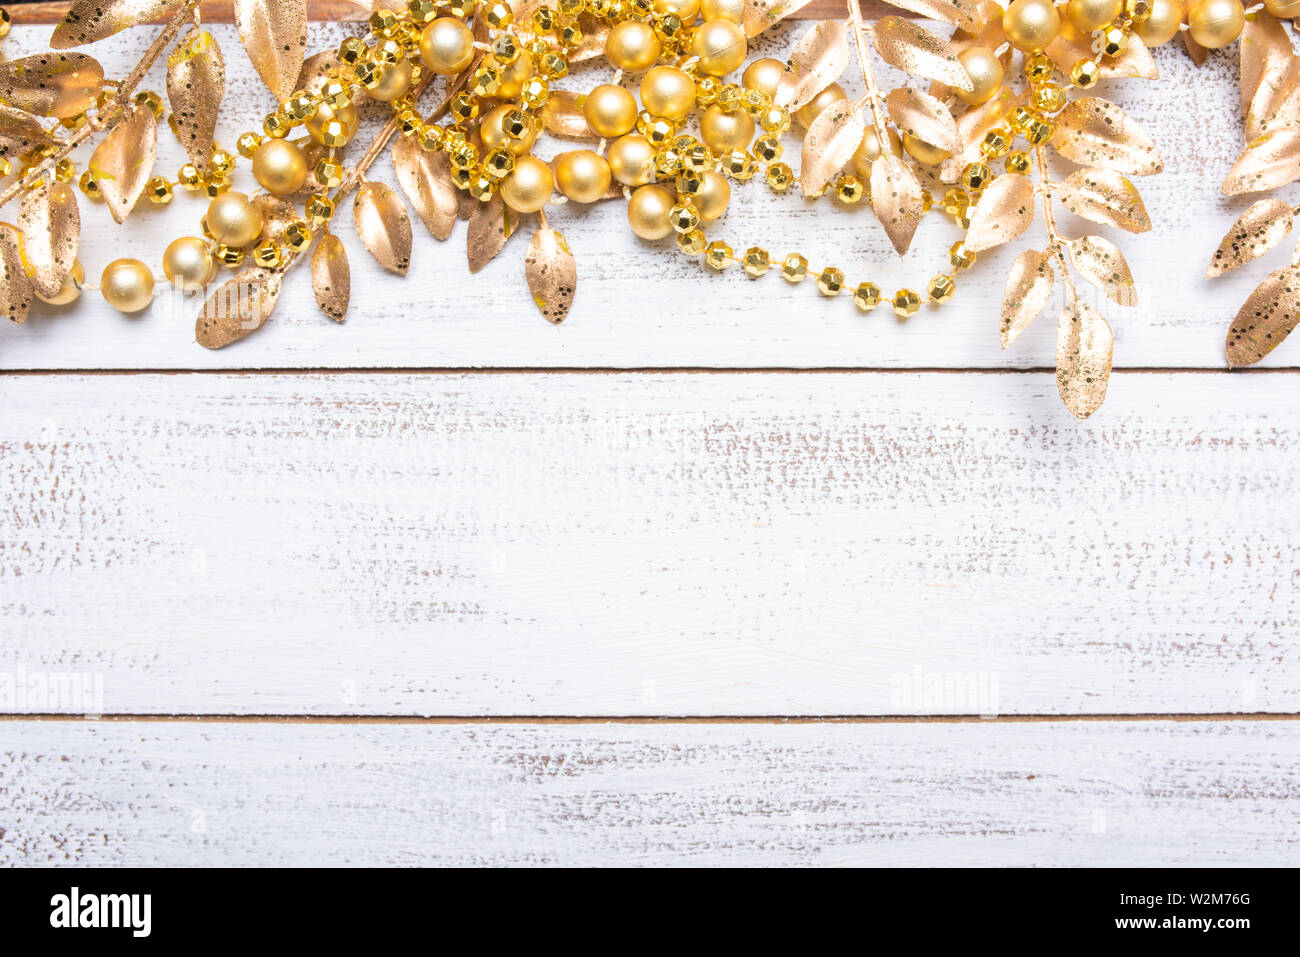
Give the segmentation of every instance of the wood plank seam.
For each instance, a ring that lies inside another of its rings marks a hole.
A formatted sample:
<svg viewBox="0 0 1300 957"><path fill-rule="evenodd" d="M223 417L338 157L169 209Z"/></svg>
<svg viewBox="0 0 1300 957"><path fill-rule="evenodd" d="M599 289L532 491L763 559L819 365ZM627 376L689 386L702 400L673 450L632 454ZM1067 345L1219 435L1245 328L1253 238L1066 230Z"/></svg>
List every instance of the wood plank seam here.
<svg viewBox="0 0 1300 957"><path fill-rule="evenodd" d="M0 722L38 723L43 722L81 723L118 722L255 724L260 723L328 725L337 724L486 725L653 725L890 724L957 724L978 723L1026 724L1087 722L1220 721L1224 722L1281 721L1300 721L1300 713L1251 712L1247 713L1222 712L1210 713L1173 712L1132 714L1114 713L1051 715L913 715L711 715L693 716L671 715L654 716L646 715L605 716L595 715L393 715L201 714L114 713L90 717L63 713L0 713Z"/></svg>

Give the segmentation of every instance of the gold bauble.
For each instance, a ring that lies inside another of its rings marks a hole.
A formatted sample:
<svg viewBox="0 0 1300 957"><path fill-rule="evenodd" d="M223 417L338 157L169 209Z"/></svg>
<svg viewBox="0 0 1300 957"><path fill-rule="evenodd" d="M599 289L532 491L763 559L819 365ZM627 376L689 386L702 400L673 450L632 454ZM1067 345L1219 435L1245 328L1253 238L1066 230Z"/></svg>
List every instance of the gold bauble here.
<svg viewBox="0 0 1300 957"><path fill-rule="evenodd" d="M1078 30L1089 33L1097 29L1110 24L1119 16L1123 8L1123 0L1069 0L1066 9L1067 20Z"/></svg>
<svg viewBox="0 0 1300 957"><path fill-rule="evenodd" d="M861 142L854 154L851 161L853 168L858 175L869 180L873 163L881 154L880 140L876 128L872 126L866 129ZM887 136L891 153L900 158L903 156L903 144L899 135L895 130L889 129Z"/></svg>
<svg viewBox="0 0 1300 957"><path fill-rule="evenodd" d="M1300 0L1265 0L1265 10L1278 19L1292 19L1300 17Z"/></svg>
<svg viewBox="0 0 1300 957"><path fill-rule="evenodd" d="M795 112L794 119L806 130L821 112L832 104L846 99L845 90L837 83L832 83L809 102Z"/></svg>
<svg viewBox="0 0 1300 957"><path fill-rule="evenodd" d="M269 192L282 195L296 192L302 189L308 175L308 165L303 150L293 142L279 138L270 138L263 142L254 155L252 162L252 172L257 182Z"/></svg>
<svg viewBox="0 0 1300 957"><path fill-rule="evenodd" d="M705 21L696 29L693 40L693 51L699 59L699 67L705 73L716 76L723 76L739 68L747 58L747 41L744 29L735 22L723 19Z"/></svg>
<svg viewBox="0 0 1300 957"><path fill-rule="evenodd" d="M637 114L637 104L631 93L620 86L612 84L601 84L592 89L587 96L583 109L588 125L598 136L609 138L620 136L632 130L635 125Z"/></svg>
<svg viewBox="0 0 1300 957"><path fill-rule="evenodd" d="M321 101L317 106L314 115L306 121L305 128L316 142L332 146L342 146L354 136L359 124L359 115L356 106L350 103L342 107L335 107ZM333 143L325 143L324 133L326 124L336 121L343 126L343 135L341 140L336 138Z"/></svg>
<svg viewBox="0 0 1300 957"><path fill-rule="evenodd" d="M499 147L505 147L512 155L521 156L529 152L538 135L538 126L534 123L523 137L518 139L508 136L502 128L503 119L518 107L510 102L495 107L485 115L478 130L484 147L484 153Z"/></svg>
<svg viewBox="0 0 1300 957"><path fill-rule="evenodd" d="M650 69L644 76L640 85L641 102L645 109L653 115L670 119L678 119L686 116L694 105L696 92L695 84L692 78L682 70L667 65Z"/></svg>
<svg viewBox="0 0 1300 957"><path fill-rule="evenodd" d="M454 17L438 17L427 25L422 32L420 42L420 53L425 65L435 73L449 75L460 73L470 65L474 56L474 40L470 29L460 20Z"/></svg>
<svg viewBox="0 0 1300 957"><path fill-rule="evenodd" d="M392 102L410 90L412 78L412 66L410 60L402 59L395 63L382 63L377 65L377 81L371 86L366 87L367 92L372 99L382 102Z"/></svg>
<svg viewBox="0 0 1300 957"><path fill-rule="evenodd" d="M1060 17L1051 0L1014 0L1003 14L1002 23L1005 36L1014 46L1024 52L1041 52L1059 32L1061 24Z"/></svg>
<svg viewBox="0 0 1300 957"><path fill-rule="evenodd" d="M950 152L938 148L909 134L903 136L903 144L906 152L923 165L933 166L942 162L950 156Z"/></svg>
<svg viewBox="0 0 1300 957"><path fill-rule="evenodd" d="M728 112L715 104L707 109L700 121L701 137L707 146L716 154L722 154L737 150L746 150L755 135L755 121L744 109Z"/></svg>
<svg viewBox="0 0 1300 957"><path fill-rule="evenodd" d="M64 278L58 292L52 296L45 296L33 289L33 293L38 299L53 305L66 305L72 303L80 297L85 281L85 272L82 264L78 258L69 272Z"/></svg>
<svg viewBox="0 0 1300 957"><path fill-rule="evenodd" d="M653 0L652 7L655 12L661 14L676 14L685 23L691 23L699 13L701 8L701 0Z"/></svg>
<svg viewBox="0 0 1300 957"><path fill-rule="evenodd" d="M208 232L216 242L235 248L244 248L259 239L263 225L262 211L249 201L245 194L232 190L215 197L210 203L204 218Z"/></svg>
<svg viewBox="0 0 1300 957"><path fill-rule="evenodd" d="M124 313L133 313L141 311L151 303L153 296L154 278L148 267L141 261L134 259L118 259L108 264L101 277L101 294L110 305Z"/></svg>
<svg viewBox="0 0 1300 957"><path fill-rule="evenodd" d="M636 187L648 183L654 175L656 150L643 135L633 133L624 136L609 144L607 148L607 158L613 178L623 185Z"/></svg>
<svg viewBox="0 0 1300 957"><path fill-rule="evenodd" d="M1178 36L1184 13L1184 6L1181 0L1152 0L1152 15L1146 20L1135 24L1135 32L1147 47L1156 47L1168 42ZM1294 0L1298 13L1300 13L1300 0Z"/></svg>
<svg viewBox="0 0 1300 957"><path fill-rule="evenodd" d="M506 64L497 64L500 71L500 84L495 96L500 99L513 99L519 96L524 84L533 77L535 72L532 57L525 53L520 53L512 63Z"/></svg>
<svg viewBox="0 0 1300 957"><path fill-rule="evenodd" d="M216 262L204 240L198 237L181 237L173 242L165 249L162 263L165 274L172 284L183 291L190 292L200 290L211 281L216 272Z"/></svg>
<svg viewBox="0 0 1300 957"><path fill-rule="evenodd" d="M627 215L632 231L639 237L649 240L658 240L674 232L669 219L670 212L676 202L673 195L660 185L644 185L635 191L628 202Z"/></svg>
<svg viewBox="0 0 1300 957"><path fill-rule="evenodd" d="M727 178L716 172L710 171L703 174L701 187L692 198L702 223L714 222L724 214L730 201L731 191Z"/></svg>
<svg viewBox="0 0 1300 957"><path fill-rule="evenodd" d="M700 6L701 17L706 21L718 19L723 19L738 23L743 23L743 15L745 7L745 0L703 0Z"/></svg>
<svg viewBox="0 0 1300 957"><path fill-rule="evenodd" d="M647 22L630 20L618 23L610 30L605 43L605 55L610 64L618 69L630 72L638 72L652 67L660 56L661 44L653 29Z"/></svg>
<svg viewBox="0 0 1300 957"><path fill-rule="evenodd" d="M996 95L1002 83L1004 75L1002 64L991 49L981 46L975 46L962 50L958 55L958 59L972 81L972 89L969 93L953 87L952 91L957 98L970 105L978 105L986 102Z"/></svg>
<svg viewBox="0 0 1300 957"><path fill-rule="evenodd" d="M561 153L556 159L555 181L561 192L572 201L584 203L591 203L603 198L611 184L611 168L602 156L590 150L583 149Z"/></svg>
<svg viewBox="0 0 1300 957"><path fill-rule="evenodd" d="M533 156L522 156L516 160L513 170L501 183L500 194L506 205L518 212L529 213L538 211L548 202L554 190L555 181L549 165Z"/></svg>
<svg viewBox="0 0 1300 957"><path fill-rule="evenodd" d="M1192 39L1207 49L1215 49L1228 45L1237 39L1244 27L1245 17L1241 0L1194 0L1188 8L1187 21Z"/></svg>
<svg viewBox="0 0 1300 957"><path fill-rule="evenodd" d="M758 90L766 93L774 99L782 79L786 72L785 65L782 61L770 57L757 59L747 66L742 75L742 85L747 89Z"/></svg>

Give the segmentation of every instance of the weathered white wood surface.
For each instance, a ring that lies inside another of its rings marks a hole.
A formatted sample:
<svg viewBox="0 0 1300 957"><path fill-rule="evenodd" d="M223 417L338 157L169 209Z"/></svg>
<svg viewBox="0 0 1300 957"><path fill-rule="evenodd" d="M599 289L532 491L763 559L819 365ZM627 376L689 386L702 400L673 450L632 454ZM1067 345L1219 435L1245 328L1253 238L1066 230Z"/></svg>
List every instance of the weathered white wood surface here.
<svg viewBox="0 0 1300 957"><path fill-rule="evenodd" d="M291 277L272 324L244 342L214 354L193 343L194 303L162 302L143 318L123 318L90 295L73 311L41 307L25 328L0 327L0 368L513 367L999 367L1040 368L1054 366L1054 314L1047 315L1008 352L998 346L998 310L1012 252L992 254L962 278L955 302L900 325L885 308L863 319L847 297L828 304L809 282L793 288L774 275L753 283L735 271L716 276L662 244L642 244L627 231L621 201L586 211L559 208L551 219L568 237L579 260L578 302L564 328L551 328L536 312L523 282L525 236L517 237L484 272L470 277L464 263L464 226L442 246L420 232L411 275L404 281L379 273L346 225L340 230L352 253L354 304L346 327L327 321L314 306L305 274ZM1287 252L1213 283L1203 278L1204 267L1225 229L1250 200L1222 198L1217 188L1241 145L1235 51L1221 51L1200 71L1173 45L1157 51L1162 81L1127 81L1109 90L1155 136L1166 162L1167 173L1138 183L1156 227L1144 236L1113 235L1132 263L1142 299L1138 310L1103 304L1116 332L1115 360L1118 366L1222 368L1226 326L1251 289ZM886 288L922 284L945 259L958 230L938 215L926 219L912 253L900 265L870 211L774 196L759 182L740 187L717 236L742 249L757 242L780 254L798 248L816 263L838 263L855 279L873 278ZM143 209L124 229L113 226L104 209L87 208L83 262L93 280L111 258L129 254L156 265L167 240L198 231L202 201L182 194L165 210ZM250 69L229 25L213 25L230 61L230 87L219 135L228 146L243 129L256 128L273 103ZM142 27L90 48L114 76L124 74L153 34ZM50 26L17 26L5 48L10 57L44 48ZM315 24L310 47L323 50L356 25ZM797 23L762 41L762 51L782 54L808 24ZM172 136L164 134L160 169L173 170L183 161ZM1287 345L1268 358L1269 365L1300 365L1300 348ZM601 74L592 68L565 82L574 89L589 87ZM1066 217L1062 221L1072 236L1100 229ZM236 183L253 182L244 162ZM392 178L385 161L375 176ZM546 150L569 148L551 140Z"/></svg>
<svg viewBox="0 0 1300 957"><path fill-rule="evenodd" d="M1300 704L1298 524L1300 418L1295 375L1117 374L1103 415L1079 425L1060 408L1052 375L1038 373L544 374L417 375L377 374L1 376L0 626L11 668L102 676L107 713L690 714L1076 713L1296 711ZM0 710L58 711L33 699Z"/></svg>
<svg viewBox="0 0 1300 957"><path fill-rule="evenodd" d="M0 748L0 864L321 865L539 864L1094 865L1297 865L1300 840L1300 724L1284 721L996 724L379 726L192 723L12 723Z"/></svg>

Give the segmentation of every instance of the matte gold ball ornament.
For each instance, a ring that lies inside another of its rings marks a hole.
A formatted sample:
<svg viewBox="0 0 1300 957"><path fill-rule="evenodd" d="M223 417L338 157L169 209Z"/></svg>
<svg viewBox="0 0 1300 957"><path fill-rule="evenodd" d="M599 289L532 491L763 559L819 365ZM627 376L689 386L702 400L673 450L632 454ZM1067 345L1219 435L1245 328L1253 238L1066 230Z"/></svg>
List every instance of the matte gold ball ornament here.
<svg viewBox="0 0 1300 957"><path fill-rule="evenodd" d="M707 146L716 153L726 153L747 148L753 139L756 127L754 120L745 110L726 111L716 104L706 110L700 122L701 137Z"/></svg>
<svg viewBox="0 0 1300 957"><path fill-rule="evenodd" d="M592 203L604 197L611 184L611 171L608 162L596 152L589 150L576 150L560 154L556 159L555 181L559 189L568 199L582 203Z"/></svg>
<svg viewBox="0 0 1300 957"><path fill-rule="evenodd" d="M1245 25L1245 15L1241 0L1193 0L1187 11L1187 21L1192 39L1207 49L1217 49L1228 45L1239 37Z"/></svg>
<svg viewBox="0 0 1300 957"><path fill-rule="evenodd" d="M742 75L742 84L746 89L762 91L772 98L776 97L783 77L787 74L785 63L774 58L767 57L754 60L747 66Z"/></svg>
<svg viewBox="0 0 1300 957"><path fill-rule="evenodd" d="M1061 21L1057 8L1050 0L1014 0L1006 9L1002 21L1003 31L1008 41L1020 51L1030 53L1042 51L1060 31Z"/></svg>
<svg viewBox="0 0 1300 957"><path fill-rule="evenodd" d="M207 231L218 243L235 248L247 247L260 237L263 224L262 212L245 194L232 190L215 197L210 203L204 219Z"/></svg>
<svg viewBox="0 0 1300 957"><path fill-rule="evenodd" d="M635 190L628 202L627 215L629 224L634 234L643 239L652 241L664 238L673 232L670 215L675 203L673 195L662 186L653 184L642 186Z"/></svg>
<svg viewBox="0 0 1300 957"><path fill-rule="evenodd" d="M695 30L693 42L693 52L699 59L700 70L715 76L723 76L739 68L747 58L747 42L745 32L738 23L724 18L704 22Z"/></svg>
<svg viewBox="0 0 1300 957"><path fill-rule="evenodd" d="M420 54L425 65L435 73L443 75L454 75L466 69L473 60L474 52L474 40L471 30L461 20L454 17L439 17L423 28L420 41Z"/></svg>
<svg viewBox="0 0 1300 957"><path fill-rule="evenodd" d="M616 24L610 31L606 39L604 53L609 63L617 69L632 72L640 72L653 66L661 55L661 44L653 28L647 23L635 19Z"/></svg>
<svg viewBox="0 0 1300 957"><path fill-rule="evenodd" d="M213 280L216 270L216 262L203 238L190 236L177 239L168 245L164 253L162 262L165 275L175 287L186 292L194 292L200 290Z"/></svg>
<svg viewBox="0 0 1300 957"><path fill-rule="evenodd" d="M836 83L831 83L819 93L808 103L794 113L794 119L806 130L821 112L833 104L845 101L847 97L843 87Z"/></svg>
<svg viewBox="0 0 1300 957"><path fill-rule="evenodd" d="M1135 32L1147 47L1160 46L1174 39L1180 31L1184 16L1184 6L1182 0L1152 0L1152 8L1150 16L1145 20L1135 25ZM1300 15L1300 0L1295 0L1298 15Z"/></svg>
<svg viewBox="0 0 1300 957"><path fill-rule="evenodd" d="M634 187L649 183L654 176L656 150L645 137L639 134L631 133L616 140L607 147L607 158L613 178L622 185Z"/></svg>
<svg viewBox="0 0 1300 957"><path fill-rule="evenodd" d="M955 87L951 90L957 98L969 105L979 105L987 102L995 96L1001 87L1004 79L1003 65L993 51L984 46L974 46L961 50L958 54L959 61L972 82L972 91L965 91Z"/></svg>
<svg viewBox="0 0 1300 957"><path fill-rule="evenodd" d="M686 116L695 103L696 87L694 80L682 70L675 67L659 66L648 71L640 83L641 104L652 115L669 119L680 119Z"/></svg>
<svg viewBox="0 0 1300 957"><path fill-rule="evenodd" d="M555 180L550 168L546 163L532 156L522 156L515 163L512 172L502 181L500 189L502 199L510 208L522 213L536 212L544 207L551 197L555 188Z"/></svg>
<svg viewBox="0 0 1300 957"><path fill-rule="evenodd" d="M153 301L154 275L144 263L136 259L119 259L108 263L102 274L100 284L102 297L115 309L128 314L140 312Z"/></svg>
<svg viewBox="0 0 1300 957"><path fill-rule="evenodd" d="M299 146L285 139L271 138L263 142L253 156L252 169L254 177L263 188L272 193L281 195L295 193L301 190L306 182L309 171L305 154Z"/></svg>
<svg viewBox="0 0 1300 957"><path fill-rule="evenodd" d="M359 124L359 113L355 105L349 103L341 107L322 102L318 104L313 114L305 123L305 127L310 136L318 143L333 148L345 146L356 134Z"/></svg>
<svg viewBox="0 0 1300 957"><path fill-rule="evenodd" d="M610 84L601 84L592 89L588 94L583 107L584 116L589 126L597 135L607 138L617 137L629 132L634 128L637 116L637 103L632 94L621 86Z"/></svg>

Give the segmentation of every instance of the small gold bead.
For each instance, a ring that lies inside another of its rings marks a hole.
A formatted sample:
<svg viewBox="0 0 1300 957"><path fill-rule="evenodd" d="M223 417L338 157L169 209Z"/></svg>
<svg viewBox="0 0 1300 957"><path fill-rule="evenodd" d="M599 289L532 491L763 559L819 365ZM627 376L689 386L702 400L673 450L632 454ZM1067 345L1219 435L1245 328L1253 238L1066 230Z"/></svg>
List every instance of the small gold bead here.
<svg viewBox="0 0 1300 957"><path fill-rule="evenodd" d="M879 286L871 282L863 282L856 287L854 293L854 302L858 309L864 312L872 310L880 303L882 294Z"/></svg>
<svg viewBox="0 0 1300 957"><path fill-rule="evenodd" d="M693 256L702 254L706 248L706 236L702 230L696 228L684 232L680 232L677 238L677 244L679 249L683 254Z"/></svg>
<svg viewBox="0 0 1300 957"><path fill-rule="evenodd" d="M940 274L932 277L929 282L927 292L930 300L941 304L949 302L955 293L955 283L950 276Z"/></svg>
<svg viewBox="0 0 1300 957"><path fill-rule="evenodd" d="M1089 60L1080 60L1074 64L1071 70L1071 80L1078 88L1086 90L1092 88L1100 78L1100 67L1096 62Z"/></svg>
<svg viewBox="0 0 1300 957"><path fill-rule="evenodd" d="M341 165L335 161L328 159L322 159L316 163L312 174L319 184L328 188L337 187L342 182L344 171Z"/></svg>
<svg viewBox="0 0 1300 957"><path fill-rule="evenodd" d="M746 181L752 177L756 170L756 165L752 156L746 150L733 150L721 158L720 167L726 174L739 181Z"/></svg>
<svg viewBox="0 0 1300 957"><path fill-rule="evenodd" d="M729 267L734 260L734 256L732 248L724 242L711 242L707 247L705 253L705 263L714 270L721 271Z"/></svg>
<svg viewBox="0 0 1300 957"><path fill-rule="evenodd" d="M1025 59L1024 70L1027 79L1034 83L1047 81L1053 76L1055 65L1051 58L1040 51L1029 56Z"/></svg>
<svg viewBox="0 0 1300 957"><path fill-rule="evenodd" d="M896 292L893 298L892 305L895 313L901 319L908 319L919 311L921 303L920 295L909 289L901 289Z"/></svg>
<svg viewBox="0 0 1300 957"><path fill-rule="evenodd" d="M436 16L437 6L436 0L408 0L407 9L411 19L414 23L422 25L428 23Z"/></svg>
<svg viewBox="0 0 1300 957"><path fill-rule="evenodd" d="M969 190L979 191L986 187L992 177L989 169L984 163L971 163L966 166L961 175L962 184Z"/></svg>
<svg viewBox="0 0 1300 957"><path fill-rule="evenodd" d="M507 175L513 170L515 160L514 155L504 148L498 147L488 153L483 162L484 172L492 179L500 179Z"/></svg>
<svg viewBox="0 0 1300 957"><path fill-rule="evenodd" d="M778 192L784 192L793 184L794 176L791 167L784 163L776 163L769 166L766 171L765 177L769 187Z"/></svg>
<svg viewBox="0 0 1300 957"><path fill-rule="evenodd" d="M153 177L146 184L145 191L150 201L156 205L166 205L170 203L173 197L172 187L164 177Z"/></svg>
<svg viewBox="0 0 1300 957"><path fill-rule="evenodd" d="M314 225L319 226L327 224L334 214L335 208L334 202L331 198L321 195L314 195L307 202L305 212L308 221Z"/></svg>
<svg viewBox="0 0 1300 957"><path fill-rule="evenodd" d="M765 274L770 268L770 260L769 253L763 248L755 246L749 248L745 253L742 264L743 271L752 278L758 278Z"/></svg>
<svg viewBox="0 0 1300 957"><path fill-rule="evenodd" d="M218 244L213 251L214 257L227 266L233 269L241 266L244 260L244 252L242 249L228 246L223 244Z"/></svg>
<svg viewBox="0 0 1300 957"><path fill-rule="evenodd" d="M807 276L808 262L806 258L800 254L794 253L789 255L783 260L781 268L783 278L792 283L799 283Z"/></svg>
<svg viewBox="0 0 1300 957"><path fill-rule="evenodd" d="M86 170L81 175L79 181L79 186L84 195L93 200L98 200L102 199L102 193L99 188L98 184L90 170ZM8 160L0 160L0 166L7 166ZM6 167L3 174L7 174L8 170Z"/></svg>
<svg viewBox="0 0 1300 957"><path fill-rule="evenodd" d="M278 268L283 263L283 252L278 242L274 240L266 240L255 247L252 254L254 262L259 266L270 269Z"/></svg>
<svg viewBox="0 0 1300 957"><path fill-rule="evenodd" d="M196 166L192 164L186 164L178 170L177 177L178 184L189 190L195 190L200 189L203 185L203 177Z"/></svg>
<svg viewBox="0 0 1300 957"><path fill-rule="evenodd" d="M1032 163L1025 151L1017 150L1008 154L1005 161L1005 167L1009 173L1018 174L1024 174L1028 172Z"/></svg>
<svg viewBox="0 0 1300 957"><path fill-rule="evenodd" d="M835 267L825 267L817 277L817 286L822 295L829 297L834 297L842 290L845 278L843 271Z"/></svg>
<svg viewBox="0 0 1300 957"><path fill-rule="evenodd" d="M397 14L390 10L380 9L372 13L369 21L370 29L375 35L383 37L391 36L398 27L400 21Z"/></svg>
<svg viewBox="0 0 1300 957"><path fill-rule="evenodd" d="M481 12L488 26L495 30L501 30L511 25L514 21L514 14L508 3L502 2L497 2L489 5Z"/></svg>
<svg viewBox="0 0 1300 957"><path fill-rule="evenodd" d="M261 136L253 132L245 132L239 136L236 142L236 146L240 155L247 159L251 159L253 155L262 143L263 139Z"/></svg>
<svg viewBox="0 0 1300 957"><path fill-rule="evenodd" d="M353 65L363 60L368 54L368 49L361 37L349 36L342 41L338 49L338 57L344 64Z"/></svg>
<svg viewBox="0 0 1300 957"><path fill-rule="evenodd" d="M83 128L88 121L87 115L83 112L70 117L61 118L58 123L62 128L74 131Z"/></svg>
<svg viewBox="0 0 1300 957"><path fill-rule="evenodd" d="M442 146L444 141L443 128L435 124L424 127L417 135L419 144L424 151L436 151Z"/></svg>
<svg viewBox="0 0 1300 957"><path fill-rule="evenodd" d="M689 233L699 225L700 220L699 213L691 203L677 203L669 212L669 221L675 231L679 233Z"/></svg>
<svg viewBox="0 0 1300 957"><path fill-rule="evenodd" d="M1153 0L1125 0L1124 7L1124 15L1135 23L1142 23L1149 19L1152 15L1154 8Z"/></svg>
<svg viewBox="0 0 1300 957"><path fill-rule="evenodd" d="M990 159L1000 157L1006 154L1010 150L1011 140L1008 131L1000 128L995 128L988 131L983 138L980 145L981 154Z"/></svg>
<svg viewBox="0 0 1300 957"><path fill-rule="evenodd" d="M284 115L278 112L267 115L263 124L263 129L267 136L279 138L288 135L291 131L292 125Z"/></svg>
<svg viewBox="0 0 1300 957"><path fill-rule="evenodd" d="M498 190L498 181L485 172L473 174L468 185L468 191L473 198L483 202L489 201Z"/></svg>
<svg viewBox="0 0 1300 957"><path fill-rule="evenodd" d="M300 125L313 115L318 106L310 95L302 91L298 91L292 95L282 104L281 108L286 118L295 125Z"/></svg>
<svg viewBox="0 0 1300 957"><path fill-rule="evenodd" d="M963 241L959 241L950 246L949 255L950 262L955 269L966 269L971 267L976 261L976 253L968 250Z"/></svg>
<svg viewBox="0 0 1300 957"><path fill-rule="evenodd" d="M56 180L66 183L71 181L76 175L76 167L74 162L70 159L65 157L56 163L54 169L54 175Z"/></svg>
<svg viewBox="0 0 1300 957"><path fill-rule="evenodd" d="M778 135L769 134L760 137L753 142L752 147L753 155L760 161L768 164L777 160L783 155L783 147Z"/></svg>
<svg viewBox="0 0 1300 957"><path fill-rule="evenodd" d="M137 104L147 106L154 114L156 120L161 120L165 112L165 105L161 96L155 92L149 91L143 91L136 94L134 99Z"/></svg>
<svg viewBox="0 0 1300 957"><path fill-rule="evenodd" d="M282 235L282 241L285 247L299 254L309 247L315 235L314 231L307 222L295 222L286 227Z"/></svg>
<svg viewBox="0 0 1300 957"><path fill-rule="evenodd" d="M1031 101L1034 107L1042 113L1051 114L1059 112L1065 105L1067 101L1065 92L1058 84L1049 82L1034 87L1031 92Z"/></svg>
<svg viewBox="0 0 1300 957"><path fill-rule="evenodd" d="M848 174L841 177L835 184L836 197L842 202L849 205L854 205L862 201L866 196L867 190L866 185L861 178L854 174Z"/></svg>

